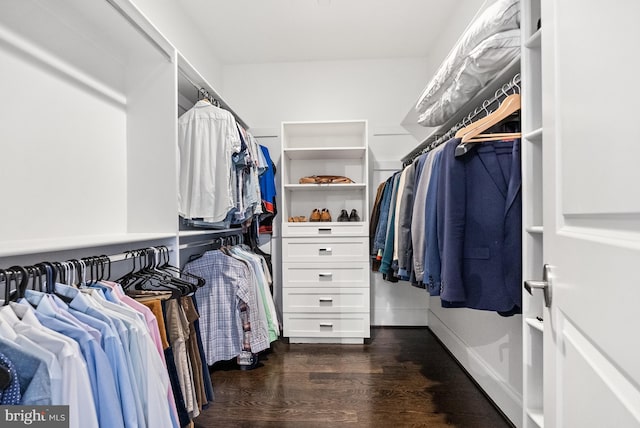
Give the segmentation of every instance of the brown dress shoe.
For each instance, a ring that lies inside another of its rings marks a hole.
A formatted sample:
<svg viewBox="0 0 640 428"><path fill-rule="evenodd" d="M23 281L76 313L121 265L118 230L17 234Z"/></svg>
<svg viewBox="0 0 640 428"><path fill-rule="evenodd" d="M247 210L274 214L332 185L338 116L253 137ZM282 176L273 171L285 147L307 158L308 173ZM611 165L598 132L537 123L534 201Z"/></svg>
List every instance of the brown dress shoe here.
<svg viewBox="0 0 640 428"><path fill-rule="evenodd" d="M310 217L309 221L314 222L322 221L321 218L321 214L319 209L314 209L310 216Z"/></svg>
<svg viewBox="0 0 640 428"><path fill-rule="evenodd" d="M324 207L321 213L321 221L326 222L331 222L332 220L331 215L328 209L324 209Z"/></svg>

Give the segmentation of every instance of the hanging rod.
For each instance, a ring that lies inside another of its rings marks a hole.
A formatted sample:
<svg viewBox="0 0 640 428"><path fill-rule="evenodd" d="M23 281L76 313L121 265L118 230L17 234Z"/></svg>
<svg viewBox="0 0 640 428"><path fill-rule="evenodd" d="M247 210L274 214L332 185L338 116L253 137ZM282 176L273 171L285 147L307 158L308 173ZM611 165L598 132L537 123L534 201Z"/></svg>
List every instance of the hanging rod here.
<svg viewBox="0 0 640 428"><path fill-rule="evenodd" d="M228 105L222 101L216 98L210 94L208 90L203 87L195 82L180 68L177 69L185 79L189 83L198 91L199 96L202 95L202 97L207 99L215 106L226 110L230 112L241 126L246 129L249 129L249 127L242 119L238 117Z"/></svg>
<svg viewBox="0 0 640 428"><path fill-rule="evenodd" d="M416 158L442 144L452 138L458 130L474 122L475 120L490 114L489 108L497 103L499 105L502 100L511 94L520 92L520 86L521 80L520 73L517 73L507 82L497 89L492 97L485 100L465 117L442 134L433 133L433 139L429 138L423 142L402 159L403 163L403 167L412 163Z"/></svg>

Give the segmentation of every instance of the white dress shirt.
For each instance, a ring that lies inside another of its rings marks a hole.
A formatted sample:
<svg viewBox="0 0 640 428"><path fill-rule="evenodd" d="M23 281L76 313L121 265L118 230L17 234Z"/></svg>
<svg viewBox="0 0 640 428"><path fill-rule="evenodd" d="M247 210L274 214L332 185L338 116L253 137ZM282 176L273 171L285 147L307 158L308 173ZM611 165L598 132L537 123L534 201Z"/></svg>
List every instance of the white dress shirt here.
<svg viewBox="0 0 640 428"><path fill-rule="evenodd" d="M179 177L178 202L179 214L186 218L201 218L209 222L222 222L235 206L233 198L233 183L232 154L240 151L241 143L234 117L230 112L213 106L209 102L202 100L178 119Z"/></svg>

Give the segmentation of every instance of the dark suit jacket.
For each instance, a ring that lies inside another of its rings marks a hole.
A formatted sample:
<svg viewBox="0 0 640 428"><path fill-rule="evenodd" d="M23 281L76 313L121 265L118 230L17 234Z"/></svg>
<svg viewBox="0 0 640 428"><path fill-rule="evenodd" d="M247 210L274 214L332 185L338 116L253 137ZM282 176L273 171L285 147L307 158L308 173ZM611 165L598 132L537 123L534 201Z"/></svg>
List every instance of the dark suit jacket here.
<svg viewBox="0 0 640 428"><path fill-rule="evenodd" d="M441 297L444 302L461 303L470 308L498 311L506 315L521 312L521 224L522 220L520 152L520 140L477 143L474 149L461 157L456 158L453 153L460 140L452 139L444 149L441 160L437 206L438 237L442 263L441 274Z"/></svg>

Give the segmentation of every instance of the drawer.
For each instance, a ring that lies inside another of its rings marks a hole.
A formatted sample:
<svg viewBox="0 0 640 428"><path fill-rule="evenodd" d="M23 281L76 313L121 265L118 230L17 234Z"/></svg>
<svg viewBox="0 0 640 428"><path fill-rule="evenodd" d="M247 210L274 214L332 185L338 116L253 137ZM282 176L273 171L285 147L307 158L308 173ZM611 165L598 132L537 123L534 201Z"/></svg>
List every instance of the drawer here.
<svg viewBox="0 0 640 428"><path fill-rule="evenodd" d="M353 312L369 312L369 288L328 288L320 290L314 290L307 288L288 288L283 290L283 312L312 312L316 313Z"/></svg>
<svg viewBox="0 0 640 428"><path fill-rule="evenodd" d="M370 267L368 262L332 262L331 264L321 263L283 263L283 288L296 287L320 288L331 287L364 287L368 288L370 283Z"/></svg>
<svg viewBox="0 0 640 428"><path fill-rule="evenodd" d="M358 238L336 237L328 238L283 238L282 242L283 262L327 262L368 261L369 256L368 251L369 242L367 237Z"/></svg>
<svg viewBox="0 0 640 428"><path fill-rule="evenodd" d="M369 313L335 315L331 314L309 314L283 313L284 327L284 336L291 338L366 338L370 337L370 324Z"/></svg>
<svg viewBox="0 0 640 428"><path fill-rule="evenodd" d="M287 222L283 224L282 236L287 237L303 237L326 236L368 236L369 230L368 222L350 222L336 223L338 222L324 223L320 222L292 223Z"/></svg>

